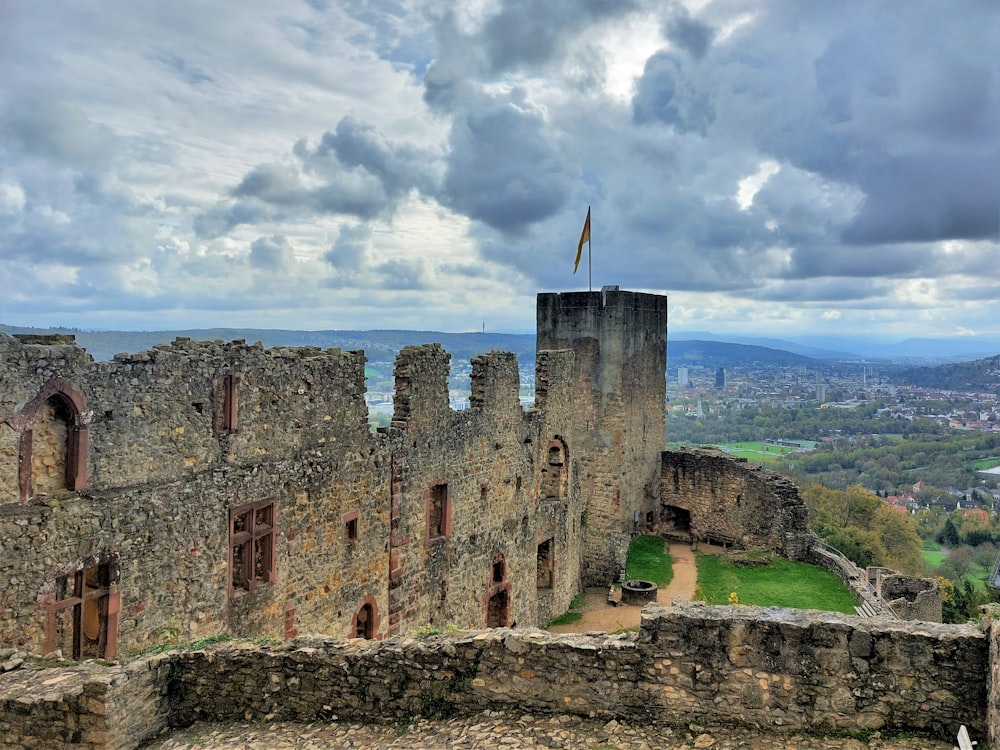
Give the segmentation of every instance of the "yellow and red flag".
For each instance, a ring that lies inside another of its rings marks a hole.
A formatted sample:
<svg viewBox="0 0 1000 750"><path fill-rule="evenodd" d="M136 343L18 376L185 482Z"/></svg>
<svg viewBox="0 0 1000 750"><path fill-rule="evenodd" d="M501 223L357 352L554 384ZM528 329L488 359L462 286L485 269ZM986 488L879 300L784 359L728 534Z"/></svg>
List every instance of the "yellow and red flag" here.
<svg viewBox="0 0 1000 750"><path fill-rule="evenodd" d="M581 257L583 244L590 242L591 234L591 228L590 224L591 218L591 210L588 206L588 211L578 245L578 248L575 260L573 273L576 273Z"/></svg>

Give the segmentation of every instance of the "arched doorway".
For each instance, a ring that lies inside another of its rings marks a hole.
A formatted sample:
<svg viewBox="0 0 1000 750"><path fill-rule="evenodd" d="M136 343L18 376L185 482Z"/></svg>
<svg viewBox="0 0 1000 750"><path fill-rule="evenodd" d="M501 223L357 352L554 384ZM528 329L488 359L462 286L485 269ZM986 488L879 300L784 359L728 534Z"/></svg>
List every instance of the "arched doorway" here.
<svg viewBox="0 0 1000 750"><path fill-rule="evenodd" d="M494 628L507 626L509 622L509 595L507 589L501 589L490 598L487 608L487 627Z"/></svg>
<svg viewBox="0 0 1000 750"><path fill-rule="evenodd" d="M545 463L542 469L541 490L541 497L560 499L565 496L568 482L567 466L568 462L566 445L557 434L548 447Z"/></svg>
<svg viewBox="0 0 1000 750"><path fill-rule="evenodd" d="M363 604L358 608L353 617L349 637L369 640L378 638L378 632L380 619L377 604L370 595L365 597Z"/></svg>

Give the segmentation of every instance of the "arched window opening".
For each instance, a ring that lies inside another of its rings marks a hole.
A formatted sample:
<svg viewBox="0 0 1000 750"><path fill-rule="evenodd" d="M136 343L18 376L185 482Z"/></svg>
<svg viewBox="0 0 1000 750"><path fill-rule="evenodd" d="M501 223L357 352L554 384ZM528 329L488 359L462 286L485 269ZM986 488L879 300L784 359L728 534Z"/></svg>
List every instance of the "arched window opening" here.
<svg viewBox="0 0 1000 750"><path fill-rule="evenodd" d="M509 592L505 589L501 589L490 598L487 610L487 627L491 628L506 627L509 623Z"/></svg>
<svg viewBox="0 0 1000 750"><path fill-rule="evenodd" d="M369 640L378 638L380 619L377 604L371 595L365 595L363 603L355 613L352 622L349 637Z"/></svg>
<svg viewBox="0 0 1000 750"><path fill-rule="evenodd" d="M33 495L44 495L67 489L74 489L70 443L74 430L75 416L70 404L59 395L55 395L48 398L37 410L31 432L31 474Z"/></svg>
<svg viewBox="0 0 1000 750"><path fill-rule="evenodd" d="M355 638L372 639L374 632L373 628L374 620L373 607L369 604L364 604L358 611L356 617L354 632Z"/></svg>
<svg viewBox="0 0 1000 750"><path fill-rule="evenodd" d="M87 473L88 435L85 419L86 403L82 395L66 379L55 379L42 388L39 394L25 405L21 412L5 422L19 435L17 449L17 477L19 500L25 504L34 494L45 495L67 490L80 491L86 486ZM0 447L0 459L8 450L10 441L6 439Z"/></svg>
<svg viewBox="0 0 1000 750"><path fill-rule="evenodd" d="M505 555L499 552L493 559L486 585L486 595L484 599L486 626L491 628L508 626L510 622L510 599L511 585L508 579L508 573Z"/></svg>
<svg viewBox="0 0 1000 750"><path fill-rule="evenodd" d="M561 499L566 495L567 476L566 445L558 438L549 444L546 461L542 469L541 493L543 498L550 498Z"/></svg>

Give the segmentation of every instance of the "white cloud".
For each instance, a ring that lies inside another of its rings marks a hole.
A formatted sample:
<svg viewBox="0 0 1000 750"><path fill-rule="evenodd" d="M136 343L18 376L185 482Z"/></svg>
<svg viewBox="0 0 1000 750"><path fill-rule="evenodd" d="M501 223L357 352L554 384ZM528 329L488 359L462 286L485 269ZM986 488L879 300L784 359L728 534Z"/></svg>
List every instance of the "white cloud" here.
<svg viewBox="0 0 1000 750"><path fill-rule="evenodd" d="M695 2L650 4L493 0L455 5L434 0L371 0L363 4L116 0L97 7L64 0L7 0L0 38L0 276L21 279L33 294L11 293L0 311L4 323L98 325L127 320L135 327L265 323L287 327L370 327L407 321L420 327L460 328L531 329L535 291L581 287L570 271L583 213L593 205L594 282L672 291L672 326L778 333L818 326L849 333L867 327L923 335L994 329L1000 316L1000 209L1000 98L993 62L1000 10L992 3L970 3L958 14L939 4L848 0L849 9L784 0Z"/></svg>

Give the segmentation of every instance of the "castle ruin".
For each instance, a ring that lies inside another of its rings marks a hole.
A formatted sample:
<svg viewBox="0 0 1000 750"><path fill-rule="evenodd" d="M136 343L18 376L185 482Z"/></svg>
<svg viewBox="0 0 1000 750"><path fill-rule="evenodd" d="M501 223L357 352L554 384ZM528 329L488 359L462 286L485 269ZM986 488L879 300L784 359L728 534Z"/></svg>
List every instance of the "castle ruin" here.
<svg viewBox="0 0 1000 750"><path fill-rule="evenodd" d="M1000 659L1000 627L988 617L981 627L871 620L824 613L733 607L647 607L639 635L559 637L534 630L565 610L582 585L617 579L634 533L669 533L838 566L815 545L797 488L781 476L711 450L664 451L667 304L665 297L610 289L538 296L535 404L521 407L516 357L495 351L472 360L470 409L455 412L447 404L448 354L438 344L403 348L396 361L394 414L390 426L372 433L364 400L364 352L180 340L99 363L67 337L0 337L0 717L0 739L16 746L131 747L169 727L234 715L323 721L331 711L365 721L496 706L678 723L688 720L825 732L893 731L949 736L961 722L995 742L1000 733L1000 698L993 677ZM279 639L288 643L128 658L148 647L218 634ZM924 590L875 570L876 586L921 617L934 611ZM21 655L57 653L85 663L55 670L32 668ZM429 644L406 635L450 625L484 632L447 634ZM380 668L386 679L369 680L370 669ZM119 659L104 667L92 658Z"/></svg>
<svg viewBox="0 0 1000 750"><path fill-rule="evenodd" d="M364 403L364 352L305 348L265 350L258 345L187 340L98 363L66 337L0 337L0 573L5 583L0 621L0 643L40 654L59 651L67 657L116 657L170 639L187 640L214 633L292 638L301 631L380 639L420 626L541 626L565 610L583 582L607 582L621 572L631 533L651 527L659 512L660 456L663 451L667 314L666 297L611 289L598 292L538 295L538 343L535 405L521 408L516 358L496 351L472 361L470 409L453 412L446 397L450 355L437 345L405 347L396 360L392 425L373 434Z"/></svg>

